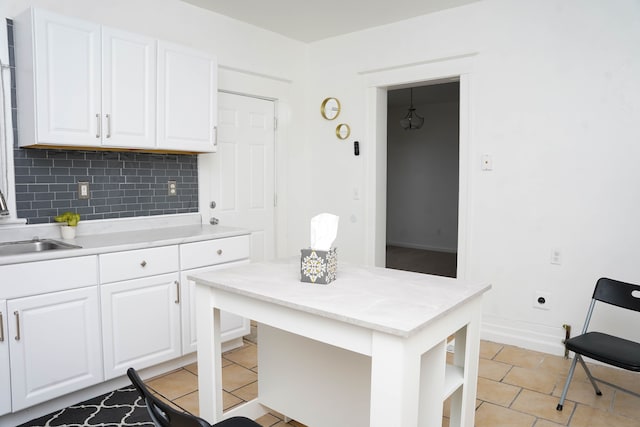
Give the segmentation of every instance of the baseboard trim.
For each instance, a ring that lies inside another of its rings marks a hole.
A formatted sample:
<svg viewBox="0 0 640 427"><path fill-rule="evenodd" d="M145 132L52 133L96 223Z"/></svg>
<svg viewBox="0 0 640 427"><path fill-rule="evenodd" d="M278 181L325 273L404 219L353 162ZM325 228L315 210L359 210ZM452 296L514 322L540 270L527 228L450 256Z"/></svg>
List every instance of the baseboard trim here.
<svg viewBox="0 0 640 427"><path fill-rule="evenodd" d="M453 253L457 253L457 248L448 248L419 244L403 242L396 242L390 241L385 243L388 246L394 246L404 248L424 250L432 251L436 252Z"/></svg>
<svg viewBox="0 0 640 427"><path fill-rule="evenodd" d="M562 326L552 327L490 316L484 314L481 330L481 339L491 341L498 343L511 345L527 349L560 356L564 355L564 330Z"/></svg>

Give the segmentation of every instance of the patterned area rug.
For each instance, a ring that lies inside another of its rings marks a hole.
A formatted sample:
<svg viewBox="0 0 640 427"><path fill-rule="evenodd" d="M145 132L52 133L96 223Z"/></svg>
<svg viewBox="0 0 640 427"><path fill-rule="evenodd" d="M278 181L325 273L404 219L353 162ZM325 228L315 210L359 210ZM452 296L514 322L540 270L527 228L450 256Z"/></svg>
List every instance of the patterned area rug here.
<svg viewBox="0 0 640 427"><path fill-rule="evenodd" d="M18 427L98 427L115 427L140 426L153 427L154 425L149 416L145 405L133 386L128 386L63 409L23 424Z"/></svg>

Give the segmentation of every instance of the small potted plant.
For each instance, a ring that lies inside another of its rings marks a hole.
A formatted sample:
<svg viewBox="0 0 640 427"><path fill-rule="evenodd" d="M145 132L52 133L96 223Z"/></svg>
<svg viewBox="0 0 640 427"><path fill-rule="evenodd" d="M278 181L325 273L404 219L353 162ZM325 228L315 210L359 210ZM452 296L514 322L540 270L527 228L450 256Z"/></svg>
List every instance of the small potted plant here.
<svg viewBox="0 0 640 427"><path fill-rule="evenodd" d="M80 214L73 212L65 212L53 218L55 221L61 223L66 223L61 226L61 235L63 239L74 239L76 234L76 227L80 219Z"/></svg>

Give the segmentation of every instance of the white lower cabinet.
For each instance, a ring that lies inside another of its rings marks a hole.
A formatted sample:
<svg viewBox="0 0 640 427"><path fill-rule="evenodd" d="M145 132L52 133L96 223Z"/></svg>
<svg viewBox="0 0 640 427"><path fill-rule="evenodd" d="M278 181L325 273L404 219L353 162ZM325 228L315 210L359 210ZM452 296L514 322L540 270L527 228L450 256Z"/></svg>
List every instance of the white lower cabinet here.
<svg viewBox="0 0 640 427"><path fill-rule="evenodd" d="M195 284L186 278L189 274L204 270L223 268L249 261L249 235L213 240L43 261L1 265L0 274L5 282L19 285L0 288L0 417L125 374L130 366L140 369L171 360L196 351L195 310ZM223 341L237 339L249 333L249 320L224 312L222 318Z"/></svg>
<svg viewBox="0 0 640 427"><path fill-rule="evenodd" d="M124 375L129 367L140 369L179 357L181 353L180 336L179 274L173 273L126 281L112 283L101 286L101 296L105 378L109 379Z"/></svg>
<svg viewBox="0 0 640 427"><path fill-rule="evenodd" d="M11 412L11 389L10 376L9 353L7 322L7 317L6 300L0 300L0 415L1 415Z"/></svg>
<svg viewBox="0 0 640 427"><path fill-rule="evenodd" d="M184 271L181 272L182 315L182 349L183 355L197 351L197 338L195 304L195 282L186 278L191 274L195 274L200 272L226 268L240 264L247 263L248 260L220 265ZM245 336L250 332L250 320L234 314L222 311L220 314L221 342L227 342Z"/></svg>
<svg viewBox="0 0 640 427"><path fill-rule="evenodd" d="M11 317L7 321L10 346L12 411L16 411L102 381L102 360L97 286L88 287L8 300L7 310Z"/></svg>
<svg viewBox="0 0 640 427"><path fill-rule="evenodd" d="M183 302L182 309L182 347L183 355L197 350L195 310L195 283L187 278L191 274L200 272L226 268L236 265L249 262L250 251L249 240L249 235L242 235L233 237L181 244L180 248L181 288ZM221 311L220 323L221 331L221 339L223 343L243 337L250 333L250 321L234 314Z"/></svg>

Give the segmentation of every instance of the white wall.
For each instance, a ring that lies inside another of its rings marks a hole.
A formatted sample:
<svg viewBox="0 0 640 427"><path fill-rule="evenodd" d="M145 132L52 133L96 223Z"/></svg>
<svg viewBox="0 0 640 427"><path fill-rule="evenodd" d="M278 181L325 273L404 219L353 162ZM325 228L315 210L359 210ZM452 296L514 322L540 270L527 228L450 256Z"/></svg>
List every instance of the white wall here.
<svg viewBox="0 0 640 427"><path fill-rule="evenodd" d="M562 324L567 323L580 330L595 280L602 275L640 283L637 243L640 239L639 209L640 107L640 2L632 0L605 2L598 0L545 0L534 2L488 0L387 26L314 43L310 46L309 119L309 140L314 166L310 174L314 197L312 209L332 209L341 216L355 219L341 224L340 253L355 261L365 261L368 226L364 218L371 217L366 200L352 201L352 188L370 188L376 176L364 157L373 155L374 141L367 138L377 119L371 113L370 76L376 72L428 65L439 58L476 53L469 76L469 159L461 173L469 179L464 216L466 261L462 275L469 280L489 282L494 286L485 299L485 337L549 351L561 352ZM344 118L352 126L352 140L360 140L362 157L351 157L349 144L333 139L330 127L316 111L325 96L337 96L342 102ZM531 307L535 290L551 291L551 310L544 311ZM494 158L494 171L480 171L480 156L489 152ZM562 265L549 264L553 247L561 250ZM604 328L614 325L610 317L599 322ZM632 337L640 340L640 331L627 330Z"/></svg>
<svg viewBox="0 0 640 427"><path fill-rule="evenodd" d="M397 246L457 253L458 191L458 152L459 102L433 102L420 104L414 103L417 113L425 119L423 128L413 130L403 130L398 121L407 114L408 104L404 106L390 106L388 110L387 135L387 210L386 243ZM421 89L416 88L414 94Z"/></svg>

